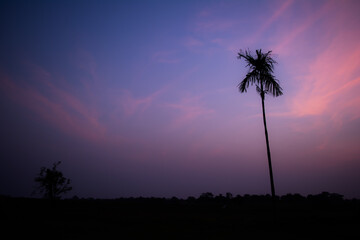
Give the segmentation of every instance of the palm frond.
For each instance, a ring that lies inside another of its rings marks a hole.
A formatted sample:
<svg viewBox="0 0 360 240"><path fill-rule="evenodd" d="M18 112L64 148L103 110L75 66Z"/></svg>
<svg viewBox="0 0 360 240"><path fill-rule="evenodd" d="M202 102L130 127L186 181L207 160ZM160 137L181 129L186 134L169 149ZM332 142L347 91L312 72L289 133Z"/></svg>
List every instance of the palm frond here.
<svg viewBox="0 0 360 240"><path fill-rule="evenodd" d="M256 85L256 90L261 96L261 93L264 91L258 86L260 85Z"/></svg>
<svg viewBox="0 0 360 240"><path fill-rule="evenodd" d="M271 93L274 97L279 97L277 96L283 95L282 89L279 83L279 81L272 75L270 74L266 76L266 80L264 81L265 85L265 90L266 88L267 93Z"/></svg>
<svg viewBox="0 0 360 240"><path fill-rule="evenodd" d="M258 74L255 69L252 71L247 73L246 77L238 84L239 91L242 92L247 92L247 88L248 88L251 83L251 85L254 84L258 79Z"/></svg>
<svg viewBox="0 0 360 240"><path fill-rule="evenodd" d="M282 89L279 84L279 82L273 75L274 70L274 66L277 62L273 59L272 55L272 51L270 51L263 53L261 49L256 50L255 58L249 50L240 50L238 54L238 59L244 58L248 68L248 72L246 76L243 81L239 83L238 87L240 92L246 92L250 84L257 83L257 91L259 94L270 93L275 97L279 96L283 94Z"/></svg>

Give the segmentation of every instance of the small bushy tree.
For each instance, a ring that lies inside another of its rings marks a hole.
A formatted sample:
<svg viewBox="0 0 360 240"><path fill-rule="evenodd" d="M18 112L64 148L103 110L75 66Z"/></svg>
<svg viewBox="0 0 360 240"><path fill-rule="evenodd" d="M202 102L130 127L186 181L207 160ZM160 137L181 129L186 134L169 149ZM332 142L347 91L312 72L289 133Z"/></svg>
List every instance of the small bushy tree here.
<svg viewBox="0 0 360 240"><path fill-rule="evenodd" d="M38 176L34 179L39 185L37 192L43 194L44 198L52 199L57 199L61 198L61 195L66 193L73 189L70 185L70 179L64 177L62 172L57 170L57 166L61 163L61 161L57 161L59 162L54 163L52 168L50 169L51 168L42 167Z"/></svg>

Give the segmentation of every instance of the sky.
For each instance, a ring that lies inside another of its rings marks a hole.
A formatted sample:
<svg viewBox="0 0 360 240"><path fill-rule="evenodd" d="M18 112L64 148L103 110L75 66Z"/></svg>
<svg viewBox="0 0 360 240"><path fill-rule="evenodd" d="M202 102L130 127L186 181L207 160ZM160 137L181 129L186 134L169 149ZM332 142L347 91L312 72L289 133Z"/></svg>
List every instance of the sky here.
<svg viewBox="0 0 360 240"><path fill-rule="evenodd" d="M236 57L240 49L271 51L276 62L274 73L283 89L284 95L276 98L266 95L265 104L276 194L299 193L304 195L320 193L324 191L340 193L347 198L360 198L360 27L360 1L317 0L223 1L0 1L0 195L29 197L36 186L34 179L42 167L51 167L54 162L62 161L58 168L70 179L73 189L67 196L106 198L129 197L197 197L203 192L241 194L270 194L270 183L260 97L253 86L245 93L240 94L237 86L247 73L246 63Z"/></svg>

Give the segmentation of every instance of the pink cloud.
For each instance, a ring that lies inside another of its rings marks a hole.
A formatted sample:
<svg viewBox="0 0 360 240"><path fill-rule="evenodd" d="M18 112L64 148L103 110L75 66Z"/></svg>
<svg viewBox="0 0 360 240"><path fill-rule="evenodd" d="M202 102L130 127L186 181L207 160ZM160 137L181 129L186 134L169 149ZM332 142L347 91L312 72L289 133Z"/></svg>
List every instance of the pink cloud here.
<svg viewBox="0 0 360 240"><path fill-rule="evenodd" d="M285 0L287 1L283 1L283 2L279 7L278 5L278 10L274 12L270 18L268 19L267 20L265 24L263 25L261 29L265 29L275 21L283 15L294 2L294 0Z"/></svg>
<svg viewBox="0 0 360 240"><path fill-rule="evenodd" d="M159 51L154 53L152 57L153 61L159 62L162 63L168 63L172 64L173 63L177 63L181 61L177 56L176 58L176 51L171 50L169 51Z"/></svg>
<svg viewBox="0 0 360 240"><path fill-rule="evenodd" d="M77 98L68 92L54 85L53 81L51 81L51 74L39 66L36 66L36 67L32 69L36 69L37 70L33 72L38 80L39 80L46 86L48 91L52 96L56 98L71 109L83 116L87 119L93 124L95 125L99 125L99 122L97 120L99 116L98 115L94 108L89 107L87 106ZM47 77L45 78L41 78L38 73L43 73L41 74ZM36 65L32 64L32 68Z"/></svg>
<svg viewBox="0 0 360 240"><path fill-rule="evenodd" d="M357 92L360 90L360 78L357 74L360 67L360 47L357 42L353 38L353 34L342 33L320 54L317 57L314 61L310 63L310 68L308 74L302 80L301 88L292 101L292 110L295 115L299 116L327 114L331 116L333 120L341 122L340 117L346 113L355 116L359 116L360 112L360 104Z"/></svg>
<svg viewBox="0 0 360 240"><path fill-rule="evenodd" d="M266 18L261 26L248 41L248 42L253 43L251 42L255 41L260 38L261 35L277 20L286 13L287 10L293 5L294 1L295 0L288 0L283 2L271 16L270 18Z"/></svg>
<svg viewBox="0 0 360 240"><path fill-rule="evenodd" d="M212 33L226 31L230 29L236 25L237 23L238 22L233 20L227 19L204 19L195 23L195 30L196 32L205 33Z"/></svg>
<svg viewBox="0 0 360 240"><path fill-rule="evenodd" d="M79 49L75 52L75 56L73 58L74 60L74 64L80 69L87 73L89 73L93 80L98 80L97 69L97 64L93 55L89 52L83 49Z"/></svg>
<svg viewBox="0 0 360 240"><path fill-rule="evenodd" d="M9 77L2 75L1 80L2 89L8 97L17 103L31 110L39 117L60 130L69 135L73 135L90 140L99 140L103 139L106 131L105 127L98 121L98 117L95 110L88 107L83 104L76 98L70 94L56 87L49 81L45 79L40 80L44 83L45 88L44 93L40 92L36 87L25 84L16 83ZM40 71L46 75L41 74L38 78L42 78L42 76L51 77L45 70Z"/></svg>
<svg viewBox="0 0 360 240"><path fill-rule="evenodd" d="M177 128L189 122L191 122L198 118L214 113L214 110L205 107L201 101L201 97L185 97L180 100L180 102L171 104L166 104L166 106L178 111L180 113L179 114L172 123L171 126L173 128Z"/></svg>
<svg viewBox="0 0 360 240"><path fill-rule="evenodd" d="M185 38L183 42L185 46L190 48L193 47L198 47L203 46L203 42L195 38L190 36L190 37Z"/></svg>
<svg viewBox="0 0 360 240"><path fill-rule="evenodd" d="M94 84L103 84L103 79L100 78L97 69L98 65L92 53L88 51L81 48L78 48L71 56L71 64L75 67L80 70L81 76L77 80L84 86L87 91L87 94L92 95L92 89L94 86Z"/></svg>
<svg viewBox="0 0 360 240"><path fill-rule="evenodd" d="M286 112L275 114L274 115L289 117L326 116L326 121L330 121L339 127L345 121L349 121L360 117L360 101L357 93L360 89L359 75L360 63L360 48L358 43L360 39L360 33L356 26L352 24L351 5L344 6L334 1L330 1L322 5L290 32L285 32L282 39L274 49L275 53L280 55L284 59L288 58L291 52L291 61L287 61L302 73L299 75L293 75L296 82L296 92L291 94L288 101L290 110ZM313 48L311 58L297 58L294 52ZM323 43L314 46L303 39L313 35ZM284 28L286 29L290 27L285 23Z"/></svg>
<svg viewBox="0 0 360 240"><path fill-rule="evenodd" d="M310 29L318 20L323 18L328 15L330 11L334 8L332 2L328 2L321 6L309 16L307 17L294 27L286 24L283 24L285 27L280 34L281 36L279 37L280 41L273 47L273 51L279 54L284 55L288 55L293 52L294 46L294 42L302 36L309 36L306 34L313 34L309 32ZM285 7L284 11L287 9Z"/></svg>
<svg viewBox="0 0 360 240"><path fill-rule="evenodd" d="M207 17L211 15L212 11L211 10L207 8L208 9L204 9L200 11L197 15L199 16L197 17Z"/></svg>
<svg viewBox="0 0 360 240"><path fill-rule="evenodd" d="M250 36L245 39L243 34L237 38L228 39L220 38L216 38L210 41L213 43L215 43L222 47L231 52L235 52L239 50L239 46L244 45L252 44L257 41L262 39L261 35L273 25L280 18L285 15L294 2L293 0L288 0L280 3L276 8L277 10L272 13L270 17L266 17L263 21L264 23L257 28L256 27L256 31L247 33L246 36ZM197 24L196 32L214 32L232 30L239 24L239 20L235 21L227 19L218 19L212 20L202 18Z"/></svg>
<svg viewBox="0 0 360 240"><path fill-rule="evenodd" d="M144 111L151 106L155 98L165 90L165 88L163 88L153 93L146 97L140 98L135 98L132 93L128 90L121 90L121 94L119 99L117 101L121 107L124 114L124 115L128 117L133 115L137 113L140 113Z"/></svg>

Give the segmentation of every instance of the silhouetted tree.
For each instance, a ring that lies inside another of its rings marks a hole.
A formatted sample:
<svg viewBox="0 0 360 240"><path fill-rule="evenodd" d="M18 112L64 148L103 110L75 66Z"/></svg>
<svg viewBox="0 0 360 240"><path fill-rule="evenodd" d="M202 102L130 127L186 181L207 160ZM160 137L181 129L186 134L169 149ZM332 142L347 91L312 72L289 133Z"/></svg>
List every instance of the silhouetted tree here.
<svg viewBox="0 0 360 240"><path fill-rule="evenodd" d="M229 192L226 193L226 198L228 199L232 199L233 198L233 194Z"/></svg>
<svg viewBox="0 0 360 240"><path fill-rule="evenodd" d="M38 190L42 195L43 193L44 198L52 199L59 199L62 195L73 189L70 185L70 179L64 178L63 173L57 170L57 166L62 162L59 161L55 163L54 163L52 169L43 167L40 169L40 173L38 175L34 180L39 184Z"/></svg>
<svg viewBox="0 0 360 240"><path fill-rule="evenodd" d="M244 53L241 49L238 55L238 59L244 58L246 63L249 70L244 79L239 83L238 88L241 93L246 92L249 85L256 84L256 91L260 94L262 103L263 122L264 124L267 152L270 176L271 192L273 199L275 199L275 189L272 170L271 157L268 136L266 121L264 99L265 101L265 94L270 94L277 97L283 94L282 89L279 84L278 80L273 76L274 65L276 62L272 57L271 50L264 54L261 49L256 51L256 56L253 56L249 50L245 50Z"/></svg>
<svg viewBox="0 0 360 240"><path fill-rule="evenodd" d="M199 198L199 199L210 200L208 199L213 199L214 197L213 193L209 192L204 192L206 193L202 193Z"/></svg>

